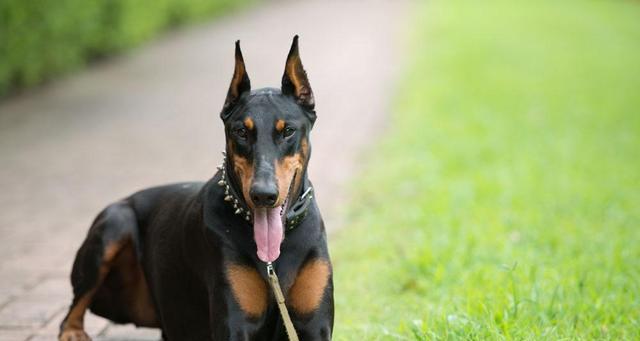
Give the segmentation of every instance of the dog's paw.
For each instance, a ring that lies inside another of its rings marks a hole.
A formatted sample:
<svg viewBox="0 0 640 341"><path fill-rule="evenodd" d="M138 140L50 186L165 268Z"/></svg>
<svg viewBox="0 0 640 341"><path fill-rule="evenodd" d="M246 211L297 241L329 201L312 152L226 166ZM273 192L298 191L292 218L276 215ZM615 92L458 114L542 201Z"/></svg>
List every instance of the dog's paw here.
<svg viewBox="0 0 640 341"><path fill-rule="evenodd" d="M84 330L76 329L69 329L64 331L60 334L59 341L91 341L91 338L86 334Z"/></svg>

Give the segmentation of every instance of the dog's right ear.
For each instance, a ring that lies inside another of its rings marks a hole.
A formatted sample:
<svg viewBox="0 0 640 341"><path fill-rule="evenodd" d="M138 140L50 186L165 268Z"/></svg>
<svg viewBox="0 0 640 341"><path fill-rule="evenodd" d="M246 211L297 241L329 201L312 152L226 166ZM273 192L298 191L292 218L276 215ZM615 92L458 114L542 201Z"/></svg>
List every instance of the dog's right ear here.
<svg viewBox="0 0 640 341"><path fill-rule="evenodd" d="M235 65L234 72L224 105L220 115L223 120L226 120L232 112L233 107L241 96L243 94L250 91L251 87L249 78L247 74L245 65L240 47L240 41L238 40L235 44Z"/></svg>
<svg viewBox="0 0 640 341"><path fill-rule="evenodd" d="M314 97L306 72L304 69L300 58L298 44L298 35L295 35L286 61L284 74L282 78L282 84L281 89L283 94L288 95L292 95L296 100L298 104L312 112L313 112L315 104Z"/></svg>

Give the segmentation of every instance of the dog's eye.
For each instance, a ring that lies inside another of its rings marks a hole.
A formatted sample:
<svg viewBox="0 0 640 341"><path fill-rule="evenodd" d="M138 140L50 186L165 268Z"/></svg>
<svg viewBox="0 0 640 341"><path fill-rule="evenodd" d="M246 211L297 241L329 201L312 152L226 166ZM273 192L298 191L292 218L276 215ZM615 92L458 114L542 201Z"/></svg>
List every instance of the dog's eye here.
<svg viewBox="0 0 640 341"><path fill-rule="evenodd" d="M247 137L247 130L244 128L236 128L234 132L236 136L237 136L242 139L246 139Z"/></svg>
<svg viewBox="0 0 640 341"><path fill-rule="evenodd" d="M296 130L293 128L288 126L288 127L285 128L283 134L285 138L287 138L293 136Z"/></svg>

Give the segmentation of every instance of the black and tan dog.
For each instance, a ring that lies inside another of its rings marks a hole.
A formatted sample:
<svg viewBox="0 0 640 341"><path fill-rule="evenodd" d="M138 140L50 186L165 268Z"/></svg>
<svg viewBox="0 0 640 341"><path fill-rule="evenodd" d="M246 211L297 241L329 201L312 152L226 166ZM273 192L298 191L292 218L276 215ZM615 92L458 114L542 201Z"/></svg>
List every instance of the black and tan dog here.
<svg viewBox="0 0 640 341"><path fill-rule="evenodd" d="M325 230L306 171L311 151L309 136L316 117L313 94L299 56L297 35L287 57L281 90L269 88L252 91L238 41L236 45L234 74L221 115L226 134L226 158L218 172L207 183L184 183L146 189L108 206L96 218L76 256L71 277L74 295L69 311L61 325L60 340L89 340L83 329L83 319L87 309L114 322L161 328L164 340L284 340L286 336L281 317L267 281L266 262L273 262L281 283L295 328L302 340L327 340L331 338L333 325L333 295L332 270L327 249Z"/></svg>

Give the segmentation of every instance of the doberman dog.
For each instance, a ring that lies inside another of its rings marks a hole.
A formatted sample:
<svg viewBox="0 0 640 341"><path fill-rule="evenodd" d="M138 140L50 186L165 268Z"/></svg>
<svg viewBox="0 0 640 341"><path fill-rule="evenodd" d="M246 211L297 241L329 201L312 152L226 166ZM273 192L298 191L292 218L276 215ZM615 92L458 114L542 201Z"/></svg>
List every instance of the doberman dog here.
<svg viewBox="0 0 640 341"><path fill-rule="evenodd" d="M75 258L71 275L74 297L68 313L61 324L59 340L91 340L84 330L83 321L87 309L116 323L132 323L138 326L161 328L163 340L287 340L287 335L268 281L266 263L273 262L295 328L301 340L329 340L332 336L334 314L332 266L329 258L324 224L314 197L312 185L307 176L307 167L311 151L309 137L316 118L313 93L299 55L298 39L295 35L286 61L281 89L267 88L252 91L238 40L235 49L235 69L221 114L225 129L226 149L223 163L209 182L172 184L143 190L108 206L97 216Z"/></svg>

